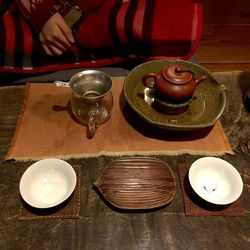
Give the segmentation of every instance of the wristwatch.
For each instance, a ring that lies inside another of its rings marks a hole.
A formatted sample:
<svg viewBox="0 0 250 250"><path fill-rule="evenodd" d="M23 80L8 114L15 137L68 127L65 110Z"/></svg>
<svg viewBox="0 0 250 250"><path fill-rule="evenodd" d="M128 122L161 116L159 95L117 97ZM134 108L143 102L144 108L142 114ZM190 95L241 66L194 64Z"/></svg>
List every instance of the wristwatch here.
<svg viewBox="0 0 250 250"><path fill-rule="evenodd" d="M58 1L61 5L61 6L58 11L63 17L68 26L72 29L72 32L74 32L77 27L77 23L83 16L83 10L77 5L73 2L72 1L68 1L58 0Z"/></svg>

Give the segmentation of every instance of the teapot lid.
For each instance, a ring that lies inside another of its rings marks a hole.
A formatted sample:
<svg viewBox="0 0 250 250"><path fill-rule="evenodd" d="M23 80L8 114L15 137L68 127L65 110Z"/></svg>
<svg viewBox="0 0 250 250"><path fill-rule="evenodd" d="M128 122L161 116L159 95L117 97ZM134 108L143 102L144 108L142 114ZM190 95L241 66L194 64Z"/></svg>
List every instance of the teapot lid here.
<svg viewBox="0 0 250 250"><path fill-rule="evenodd" d="M175 84L185 84L191 81L193 77L193 73L192 72L185 69L179 65L173 65L168 67L164 69L163 70L163 77L167 80Z"/></svg>

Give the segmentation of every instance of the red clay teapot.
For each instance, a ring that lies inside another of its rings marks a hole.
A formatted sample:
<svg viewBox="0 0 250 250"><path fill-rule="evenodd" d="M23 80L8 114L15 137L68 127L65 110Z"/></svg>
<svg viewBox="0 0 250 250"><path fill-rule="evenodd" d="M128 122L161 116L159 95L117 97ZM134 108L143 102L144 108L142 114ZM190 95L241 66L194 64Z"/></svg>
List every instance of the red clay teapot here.
<svg viewBox="0 0 250 250"><path fill-rule="evenodd" d="M145 87L153 88L162 96L170 100L180 101L188 98L192 97L197 85L208 78L204 75L197 79L196 80L192 71L180 65L171 65L164 68L160 72L156 73L152 72L145 74L142 79L143 83ZM148 78L153 78L154 80L153 82L148 80Z"/></svg>

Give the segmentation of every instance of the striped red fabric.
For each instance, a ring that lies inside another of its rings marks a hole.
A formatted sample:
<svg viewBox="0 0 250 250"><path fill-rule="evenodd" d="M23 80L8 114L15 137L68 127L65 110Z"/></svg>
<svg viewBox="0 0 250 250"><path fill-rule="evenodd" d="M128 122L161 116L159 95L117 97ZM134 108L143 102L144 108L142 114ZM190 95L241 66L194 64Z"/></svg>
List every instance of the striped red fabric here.
<svg viewBox="0 0 250 250"><path fill-rule="evenodd" d="M130 60L137 60L142 61L169 58L173 58L188 59L196 50L201 36L202 28L202 6L198 3L194 3L190 0L118 0L106 0L99 8L85 16L82 21L76 34L77 46L72 52L68 52L58 57L54 57L48 56L42 51L38 37L27 21L18 10L15 4L4 14L0 15L0 71L10 72L27 73L46 72L71 68L90 67L101 67Z"/></svg>
<svg viewBox="0 0 250 250"><path fill-rule="evenodd" d="M15 47L16 33L14 22L14 18L13 16L8 14L9 15L5 15L4 18L3 23L4 21L5 38L5 46L4 50L8 53L9 52L11 53L15 51Z"/></svg>
<svg viewBox="0 0 250 250"><path fill-rule="evenodd" d="M115 24L114 27L112 27L114 31L117 31L117 39L122 43L127 43L128 41L125 31L123 28L124 26L124 22L126 14L128 10L129 5L127 4L123 4L118 7L116 11L116 16L114 24ZM117 40L113 41L116 42L117 42Z"/></svg>

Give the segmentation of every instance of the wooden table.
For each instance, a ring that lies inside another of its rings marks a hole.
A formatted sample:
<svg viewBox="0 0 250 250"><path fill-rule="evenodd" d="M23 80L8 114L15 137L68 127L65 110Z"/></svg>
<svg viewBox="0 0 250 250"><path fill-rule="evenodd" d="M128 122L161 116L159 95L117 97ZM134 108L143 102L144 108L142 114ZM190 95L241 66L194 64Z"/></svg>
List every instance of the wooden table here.
<svg viewBox="0 0 250 250"><path fill-rule="evenodd" d="M211 71L220 71L241 70L250 72L250 59L249 55L250 51L250 17L249 13L250 7L250 1L246 0L232 0L228 1L222 0L219 1L215 0L194 0L197 2L201 2L203 6L203 31L200 43L196 53L199 63Z"/></svg>
<svg viewBox="0 0 250 250"><path fill-rule="evenodd" d="M227 89L227 106L221 118L222 124L236 154L221 157L235 166L242 175L244 184L244 190L242 197L246 214L244 217L225 217L219 216L197 217L189 217L185 216L177 169L178 163L191 163L200 157L186 154L177 156L163 156L159 157L170 165L175 175L177 183L177 190L175 198L171 204L159 210L140 212L123 212L117 211L108 206L93 189L93 183L98 177L103 167L116 157L104 157L85 159L71 159L69 163L82 165L82 184L84 188L81 197L80 219L33 220L21 221L16 219L20 206L20 198L18 188L21 175L32 162L25 162L3 161L10 145L24 96L24 86L0 87L0 249L114 249L158 249L248 249L250 236L250 221L249 217L250 203L249 177L250 171L250 147L249 143L250 133L250 115L244 108L242 102L242 84L226 84ZM246 74L244 79L250 79L250 75Z"/></svg>

